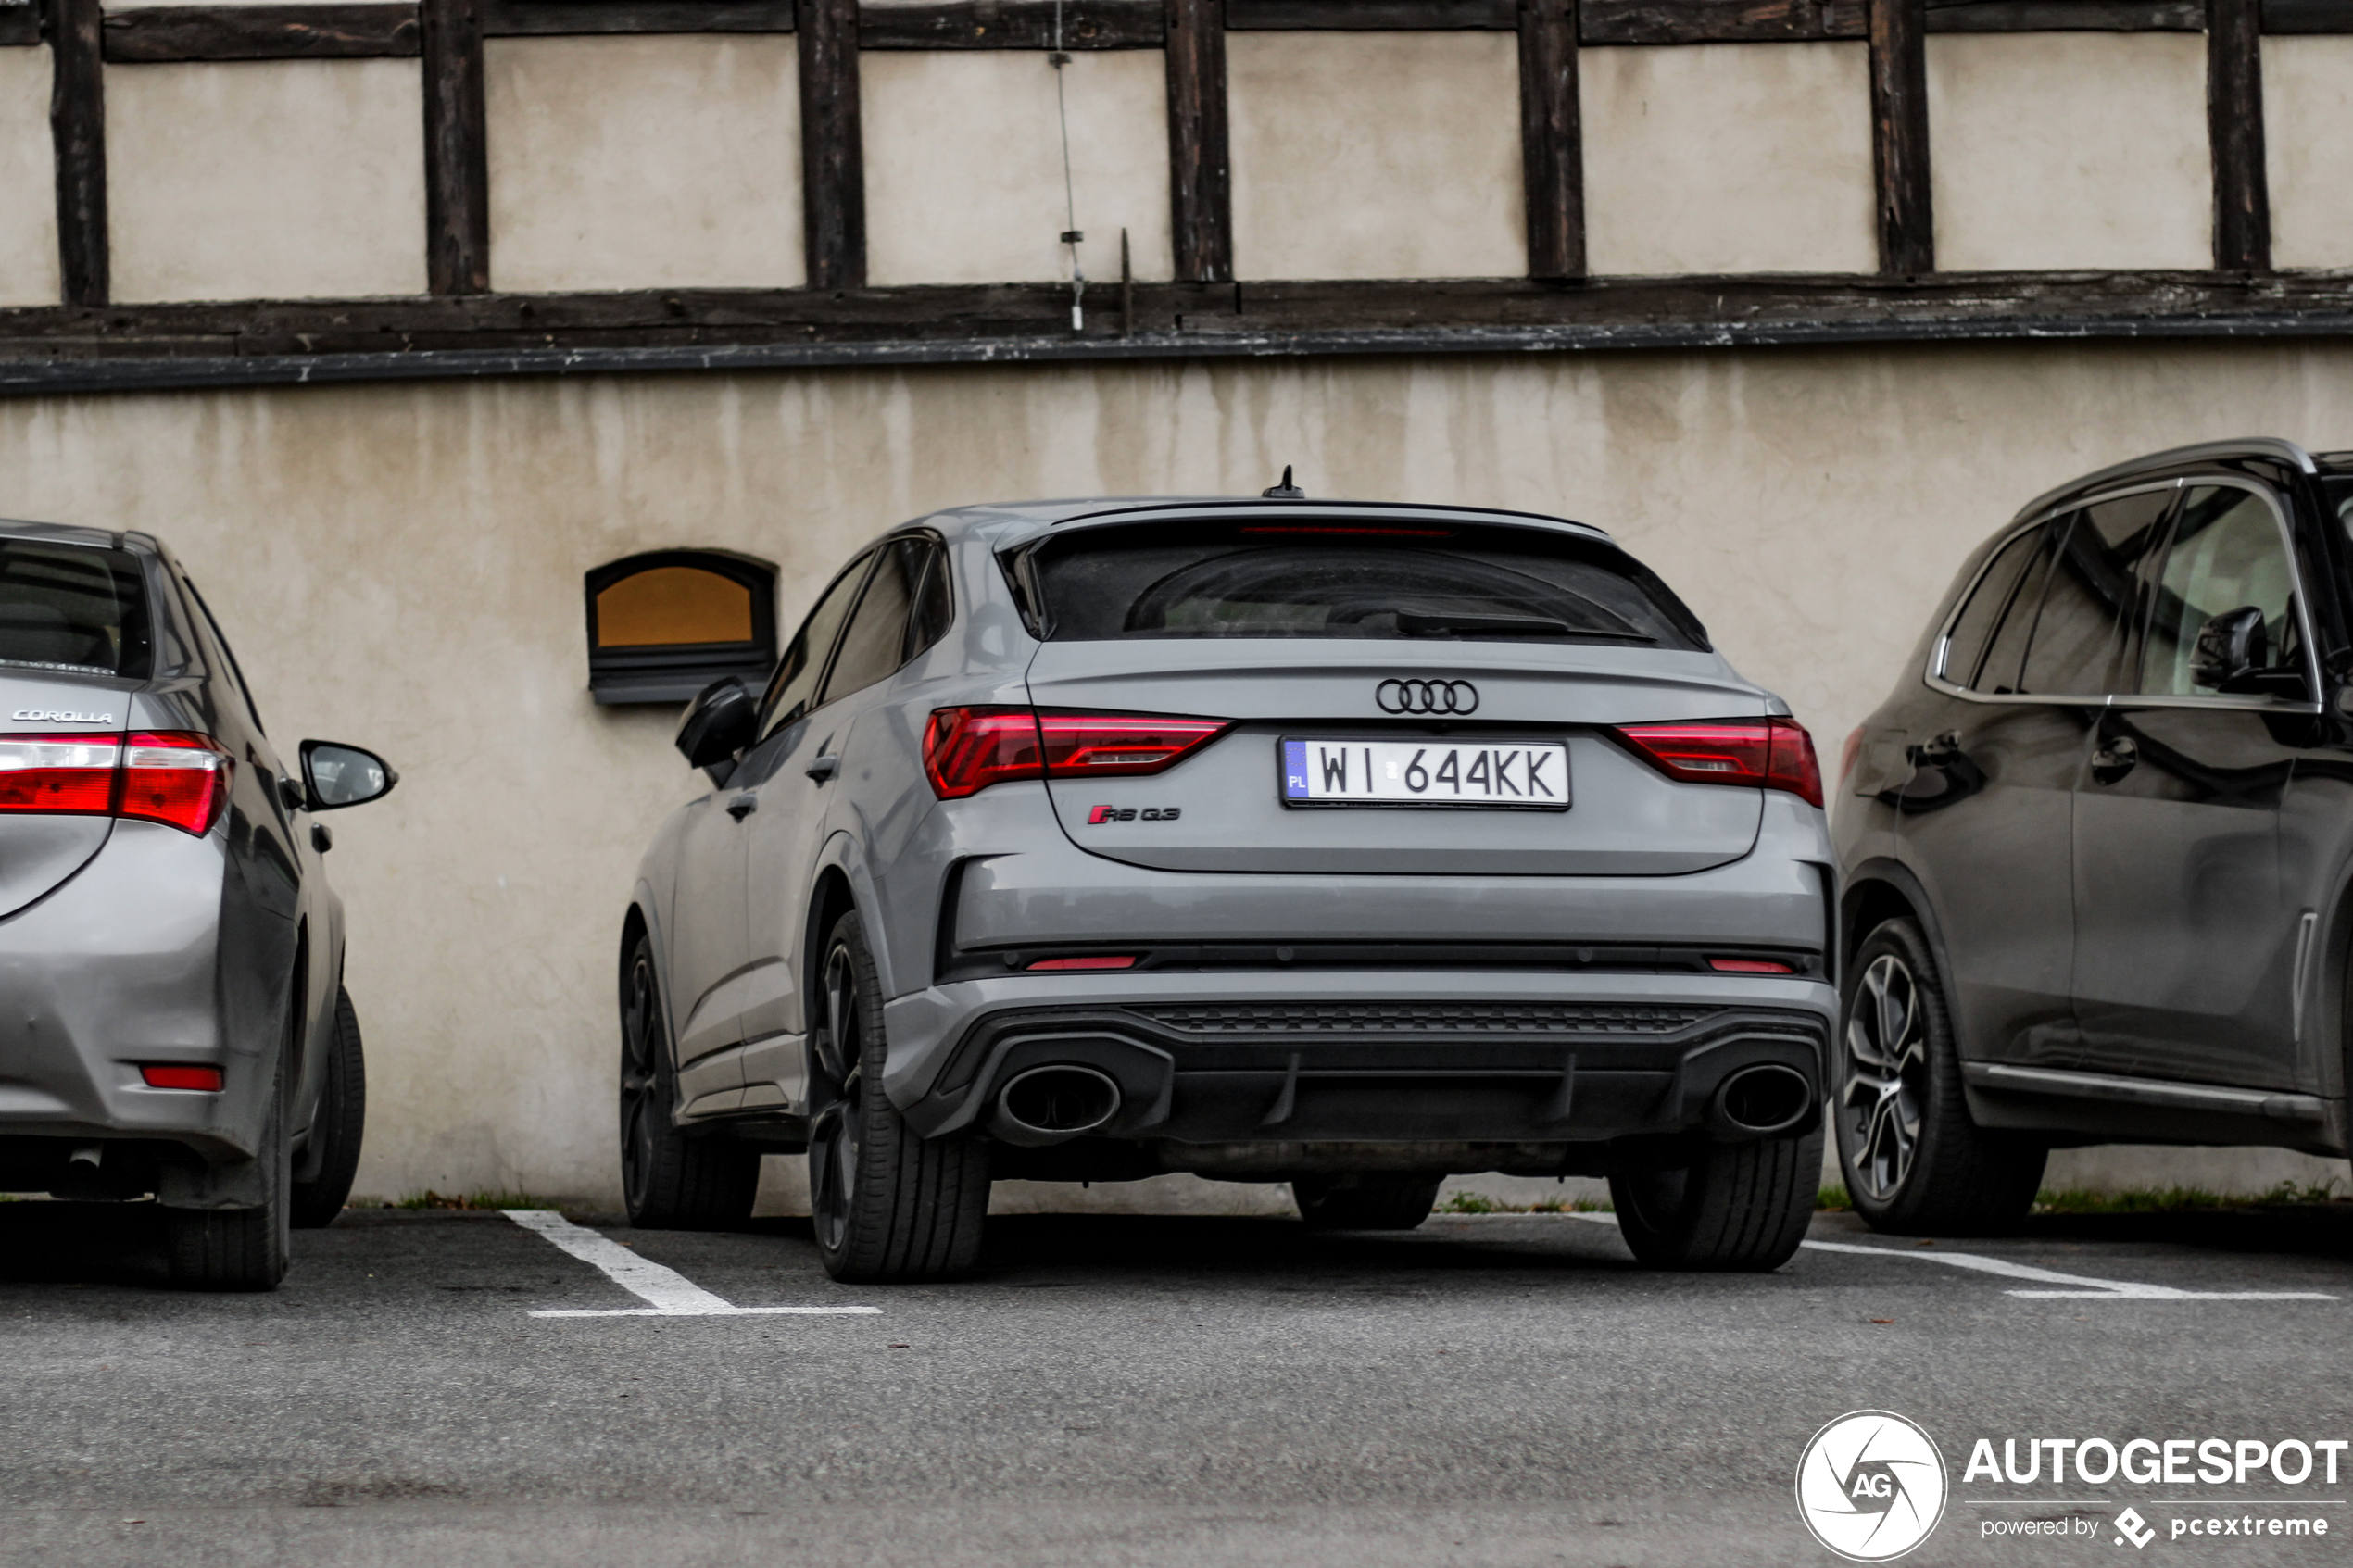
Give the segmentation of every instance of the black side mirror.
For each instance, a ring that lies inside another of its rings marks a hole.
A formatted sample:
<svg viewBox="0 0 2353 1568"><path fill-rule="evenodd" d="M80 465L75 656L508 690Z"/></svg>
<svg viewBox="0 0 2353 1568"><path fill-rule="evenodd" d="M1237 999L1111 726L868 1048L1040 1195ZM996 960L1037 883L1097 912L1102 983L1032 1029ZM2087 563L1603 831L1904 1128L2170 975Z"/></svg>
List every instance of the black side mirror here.
<svg viewBox="0 0 2353 1568"><path fill-rule="evenodd" d="M2221 691L2269 662L2264 614L2259 607L2245 606L2211 616L2197 632L2189 671L2196 686Z"/></svg>
<svg viewBox="0 0 2353 1568"><path fill-rule="evenodd" d="M312 811L334 809L367 803L387 795L399 780L396 770L374 753L356 746L316 740L304 740L299 746L307 806Z"/></svg>
<svg viewBox="0 0 2353 1568"><path fill-rule="evenodd" d="M714 783L724 785L725 773L732 772L735 757L753 740L758 705L739 678L728 676L704 688L688 705L673 743L691 766L711 771Z"/></svg>

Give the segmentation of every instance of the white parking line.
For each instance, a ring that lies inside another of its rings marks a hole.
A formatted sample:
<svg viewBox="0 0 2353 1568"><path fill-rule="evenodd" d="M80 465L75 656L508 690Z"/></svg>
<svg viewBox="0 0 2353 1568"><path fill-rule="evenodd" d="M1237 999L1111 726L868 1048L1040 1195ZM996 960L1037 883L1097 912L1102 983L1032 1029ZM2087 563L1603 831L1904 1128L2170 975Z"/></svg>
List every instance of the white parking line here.
<svg viewBox="0 0 2353 1568"><path fill-rule="evenodd" d="M533 1310L529 1316L553 1318L648 1316L817 1315L878 1315L880 1308L869 1305L738 1307L698 1286L673 1270L644 1258L594 1230L575 1225L553 1210L511 1210L501 1211L513 1223L536 1234L564 1252L594 1266L623 1289L651 1304L647 1308L596 1310Z"/></svg>
<svg viewBox="0 0 2353 1568"><path fill-rule="evenodd" d="M2083 1289L2009 1289L2004 1293L2024 1298L2179 1300L2333 1300L2338 1298L2328 1293L2296 1291L2196 1291L2134 1282L2116 1281L2055 1272L1989 1256L1944 1249L1894 1248L1806 1239L1800 1244L1805 1248L1840 1253L1873 1255L1933 1262L1966 1270ZM1615 1214L1577 1212L1574 1217L1616 1226Z"/></svg>

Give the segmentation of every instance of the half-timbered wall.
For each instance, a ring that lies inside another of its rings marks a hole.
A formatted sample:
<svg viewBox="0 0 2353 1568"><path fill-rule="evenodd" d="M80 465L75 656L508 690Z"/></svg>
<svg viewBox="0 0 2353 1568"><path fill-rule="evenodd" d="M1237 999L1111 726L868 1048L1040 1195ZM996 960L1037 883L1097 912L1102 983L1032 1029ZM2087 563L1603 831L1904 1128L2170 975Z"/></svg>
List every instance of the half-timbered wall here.
<svg viewBox="0 0 2353 1568"><path fill-rule="evenodd" d="M2284 268L2353 267L2353 37L2267 38L2262 48L2273 260Z"/></svg>
<svg viewBox="0 0 2353 1568"><path fill-rule="evenodd" d="M52 73L47 48L0 49L0 213L6 215L0 224L0 305L46 305L61 297L57 236L55 162L48 117Z"/></svg>

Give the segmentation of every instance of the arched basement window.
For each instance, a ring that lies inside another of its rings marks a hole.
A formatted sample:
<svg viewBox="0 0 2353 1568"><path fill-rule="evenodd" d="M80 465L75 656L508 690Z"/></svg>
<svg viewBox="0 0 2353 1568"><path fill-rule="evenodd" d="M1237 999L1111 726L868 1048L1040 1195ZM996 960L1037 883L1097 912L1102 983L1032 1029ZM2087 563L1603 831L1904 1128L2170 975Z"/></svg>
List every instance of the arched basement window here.
<svg viewBox="0 0 2353 1568"><path fill-rule="evenodd" d="M673 550L636 555L590 571L585 579L591 692L599 705L685 701L713 681L735 674L757 690L775 659L774 567L732 551Z"/></svg>

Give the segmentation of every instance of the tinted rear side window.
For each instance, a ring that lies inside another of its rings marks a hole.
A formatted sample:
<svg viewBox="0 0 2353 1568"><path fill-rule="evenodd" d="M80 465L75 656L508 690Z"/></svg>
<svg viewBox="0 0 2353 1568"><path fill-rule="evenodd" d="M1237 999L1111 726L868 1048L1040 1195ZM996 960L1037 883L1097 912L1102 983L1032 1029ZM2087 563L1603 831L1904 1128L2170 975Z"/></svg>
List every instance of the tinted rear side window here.
<svg viewBox="0 0 2353 1568"><path fill-rule="evenodd" d="M145 680L152 670L150 622L145 583L137 558L125 550L12 539L0 541L0 666L47 669Z"/></svg>
<svg viewBox="0 0 2353 1568"><path fill-rule="evenodd" d="M1611 545L1529 529L1443 523L1327 524L1262 521L1098 527L1050 538L1012 564L1017 585L1043 636L1051 641L1228 638L1420 639L1523 643L1597 642L1689 650L1707 647L1704 628L1655 575Z"/></svg>
<svg viewBox="0 0 2353 1568"><path fill-rule="evenodd" d="M2020 579L2044 539L2041 529L2024 532L2003 546L1983 571L1962 611L1952 623L1942 670L1944 679L1966 688L1973 683L1991 634L2009 608Z"/></svg>

